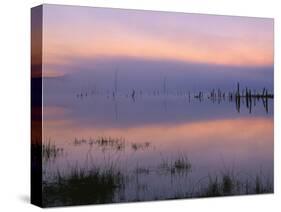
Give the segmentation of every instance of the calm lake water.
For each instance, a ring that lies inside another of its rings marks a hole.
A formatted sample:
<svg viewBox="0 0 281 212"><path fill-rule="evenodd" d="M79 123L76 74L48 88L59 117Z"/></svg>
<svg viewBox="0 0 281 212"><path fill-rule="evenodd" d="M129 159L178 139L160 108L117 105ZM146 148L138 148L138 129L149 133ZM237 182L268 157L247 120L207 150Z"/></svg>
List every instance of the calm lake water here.
<svg viewBox="0 0 281 212"><path fill-rule="evenodd" d="M53 182L58 171L64 176L70 175L74 167L80 170L89 170L93 168L118 170L124 176L123 187L114 191L113 198L105 202L116 202L163 199L200 196L212 180L220 179L223 174L229 174L242 184L240 190L233 194L246 194L245 182L252 186L252 190L247 190L247 193L256 193L253 189L257 175L263 185L273 185L273 103L271 99L268 103L268 113L265 109L262 100L256 101L250 113L242 99L240 113L236 108L235 101L222 100L213 102L205 96L201 101L191 95L191 99L187 95L163 94L155 95L151 92L137 95L133 98L125 93L121 93L114 96L110 93L100 93L90 92L82 94L68 93L48 93L47 89L44 96L43 121L43 142L53 144L59 149L64 149L55 156L43 160L43 181L48 184Z"/></svg>

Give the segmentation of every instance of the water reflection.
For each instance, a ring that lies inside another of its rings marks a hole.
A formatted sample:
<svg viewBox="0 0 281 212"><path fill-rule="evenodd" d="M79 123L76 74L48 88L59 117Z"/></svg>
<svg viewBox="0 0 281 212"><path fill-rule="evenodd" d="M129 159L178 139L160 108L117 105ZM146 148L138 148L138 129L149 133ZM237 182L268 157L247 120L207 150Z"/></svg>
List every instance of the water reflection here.
<svg viewBox="0 0 281 212"><path fill-rule="evenodd" d="M147 93L143 91L133 90L126 94L116 91L114 95L99 93L95 90L75 96L66 93L61 99L46 95L43 111L44 126L43 133L46 142L50 139L56 143L45 145L49 157L56 155L52 160L45 160L43 164L45 201L46 205L85 204L90 203L121 202L192 197L268 193L273 192L273 96L266 91L260 92L253 92L247 88L244 92L238 88L233 92L227 93L220 90L213 90L209 93L201 91L195 93L179 91L175 94L157 92ZM62 150L63 155L55 154L57 149ZM69 188L77 186L81 190L75 191ZM60 198L62 193L67 194Z"/></svg>

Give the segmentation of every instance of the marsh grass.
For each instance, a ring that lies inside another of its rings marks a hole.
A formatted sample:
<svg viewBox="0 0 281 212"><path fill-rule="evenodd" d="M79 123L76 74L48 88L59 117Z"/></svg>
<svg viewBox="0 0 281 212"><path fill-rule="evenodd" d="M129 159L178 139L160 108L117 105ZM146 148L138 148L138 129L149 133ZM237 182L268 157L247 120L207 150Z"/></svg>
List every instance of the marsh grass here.
<svg viewBox="0 0 281 212"><path fill-rule="evenodd" d="M262 175L256 175L255 179L254 188L254 193L257 194L268 193L272 193L273 191L273 186L271 182L269 181L271 180L267 180L264 182Z"/></svg>
<svg viewBox="0 0 281 212"><path fill-rule="evenodd" d="M63 153L63 148L60 148L56 146L56 144L51 142L51 140L47 140L49 141L45 143L42 145L42 153L43 159L47 160L54 159Z"/></svg>
<svg viewBox="0 0 281 212"><path fill-rule="evenodd" d="M95 143L99 146L103 148L109 148L119 151L124 150L125 146L125 139L121 138L102 137L99 137L99 138L95 140Z"/></svg>
<svg viewBox="0 0 281 212"><path fill-rule="evenodd" d="M74 145L77 146L87 143L88 141L85 139L84 138L80 139L75 138L73 142Z"/></svg>
<svg viewBox="0 0 281 212"><path fill-rule="evenodd" d="M131 148L135 151L141 150L145 150L149 148L150 148L151 144L150 142L145 142L143 143L133 143L131 144Z"/></svg>
<svg viewBox="0 0 281 212"><path fill-rule="evenodd" d="M262 175L257 174L256 177L253 177L249 176L243 179L239 174L236 175L228 173L221 173L220 175L210 176L208 176L208 180L207 187L198 192L200 193L200 196L206 197L223 196L236 195L253 194L272 193L273 191L273 187L271 182L264 179L263 179Z"/></svg>
<svg viewBox="0 0 281 212"><path fill-rule="evenodd" d="M104 151L109 150L121 151L125 149L125 139L123 138L102 137L97 137L99 138L93 139L94 138L84 139L85 138L79 139L75 138L73 142L74 145L77 146L84 144L86 144L91 145L89 146L95 145L100 148Z"/></svg>
<svg viewBox="0 0 281 212"><path fill-rule="evenodd" d="M43 186L44 199L43 200L44 205L50 206L65 205L71 205L101 203L105 203L112 202L114 198L115 191L123 187L124 183L123 175L118 171L111 169L103 170L96 168L90 170L75 168L73 168L70 173L66 175L58 171L55 176L54 180L52 182L44 183Z"/></svg>
<svg viewBox="0 0 281 212"><path fill-rule="evenodd" d="M176 159L172 160L163 159L159 166L158 165L159 170L165 173L176 174L180 174L187 173L191 172L192 168L192 166L191 162L188 158L187 156L183 155L179 156Z"/></svg>
<svg viewBox="0 0 281 212"><path fill-rule="evenodd" d="M183 156L179 157L179 158L175 160L173 165L176 170L191 170L191 163L187 157Z"/></svg>
<svg viewBox="0 0 281 212"><path fill-rule="evenodd" d="M135 174L146 174L146 175L150 174L152 170L146 167L138 167L138 165L134 171Z"/></svg>
<svg viewBox="0 0 281 212"><path fill-rule="evenodd" d="M211 174L195 181L191 180L193 165L186 154L179 154L172 158L161 157L160 162L150 166L143 164L139 166L138 162L130 168L126 167L127 162L123 163L118 157L104 157L102 166L97 166L96 160L89 160L85 168L70 166L67 173L58 170L54 175L47 175L43 184L43 205L50 206L109 203L112 202L119 202L147 200L147 194L153 190L153 184L147 183L146 179L154 176L159 177L170 178L168 183L179 188L177 191L166 196L160 196L154 198L157 199L174 199L185 198L206 197L225 196L251 194L273 193L273 183L272 179L266 180L265 176L261 173L251 176L246 173L238 173L226 167L222 171ZM137 156L136 151L140 150L144 150L150 147L150 143L133 143L125 145L125 139L117 139L101 137L99 138L86 140L76 141L77 145L83 144L96 145L103 150L107 149L119 151L118 149L129 147L133 154L127 159L133 159L132 157ZM58 147L49 141L44 148L45 153L49 158L57 154ZM136 188L136 198L128 196L127 189ZM110 156L111 152L105 151L104 154ZM113 152L118 155L124 152Z"/></svg>

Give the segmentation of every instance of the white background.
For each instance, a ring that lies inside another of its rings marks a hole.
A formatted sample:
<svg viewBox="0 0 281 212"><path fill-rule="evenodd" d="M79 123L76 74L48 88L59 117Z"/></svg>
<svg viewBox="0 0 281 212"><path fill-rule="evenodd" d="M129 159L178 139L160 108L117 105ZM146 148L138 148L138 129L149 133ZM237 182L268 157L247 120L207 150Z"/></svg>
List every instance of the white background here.
<svg viewBox="0 0 281 212"><path fill-rule="evenodd" d="M29 205L30 177L30 55L30 7L45 3L50 3L112 7L156 10L228 15L271 17L275 18L275 131L275 195L269 195L233 197L153 202L145 203L116 204L95 206L69 207L56 209L53 210L68 211L113 211L119 212L140 211L213 211L277 211L281 201L280 166L281 161L280 134L280 97L281 85L277 82L280 77L280 37L281 7L278 0L95 0L48 0L44 1L28 0L7 0L0 3L0 211L35 211L40 209L30 204Z"/></svg>

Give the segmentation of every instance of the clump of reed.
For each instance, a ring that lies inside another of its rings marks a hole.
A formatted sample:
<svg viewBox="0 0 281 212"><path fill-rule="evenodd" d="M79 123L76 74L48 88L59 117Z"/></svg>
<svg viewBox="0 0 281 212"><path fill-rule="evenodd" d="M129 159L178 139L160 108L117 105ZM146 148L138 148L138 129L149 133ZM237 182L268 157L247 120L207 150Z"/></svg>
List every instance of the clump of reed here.
<svg viewBox="0 0 281 212"><path fill-rule="evenodd" d="M133 143L131 144L131 148L135 151L148 149L151 145L151 143L149 142L145 142L143 143Z"/></svg>
<svg viewBox="0 0 281 212"><path fill-rule="evenodd" d="M135 170L134 169L135 174L146 174L146 175L150 174L151 170L149 168L145 167L139 167L137 166Z"/></svg>
<svg viewBox="0 0 281 212"><path fill-rule="evenodd" d="M79 139L75 138L73 142L74 145L77 146L84 144L86 144L91 145L89 146L95 145L101 148L103 151L108 150L113 150L120 151L125 149L125 139L123 138L102 137L101 137L97 137L99 138L93 139L94 138L84 139L85 138Z"/></svg>
<svg viewBox="0 0 281 212"><path fill-rule="evenodd" d="M97 203L95 204L112 202L114 198L115 192L117 189L121 189L124 185L124 177L120 172L113 169L106 169L93 168L90 170L79 168L75 167L77 168L73 168L69 174L64 174L59 171L56 174L54 178L51 182L43 182L43 201L44 205L48 206L69 205L90 204Z"/></svg>
<svg viewBox="0 0 281 212"><path fill-rule="evenodd" d="M76 146L87 143L88 141L85 139L84 138L80 139L75 138L73 142L74 145Z"/></svg>
<svg viewBox="0 0 281 212"><path fill-rule="evenodd" d="M208 178L208 182L206 188L199 191L200 195L199 196L209 197L222 196L237 195L252 194L271 193L273 192L273 188L272 184L268 181L262 180L262 176L257 174L256 177L253 178L249 176L244 179L238 175L234 175L233 173L221 173L221 175L216 175L212 177L210 175Z"/></svg>
<svg viewBox="0 0 281 212"><path fill-rule="evenodd" d="M162 163L158 166L160 170L161 171L166 173L175 174L181 174L190 172L192 168L192 165L190 161L187 156L181 155L183 156L178 156L178 158L168 161L170 160L162 160Z"/></svg>
<svg viewBox="0 0 281 212"><path fill-rule="evenodd" d="M73 142L73 145L77 146L85 144L91 145L89 146L95 145L99 147L103 150L114 150L119 151L124 150L126 146L126 142L124 138L115 138L111 137L101 136L102 137L92 138L87 139L81 138L82 139L75 138ZM151 147L151 143L149 142L144 142L142 143L131 143L130 146L133 151L144 150L148 149Z"/></svg>
<svg viewBox="0 0 281 212"><path fill-rule="evenodd" d="M118 151L124 150L125 146L125 140L122 138L118 138L104 137L100 137L98 138L93 142L96 144L101 147L105 149L105 148L109 148L114 149Z"/></svg>
<svg viewBox="0 0 281 212"><path fill-rule="evenodd" d="M57 147L56 144L52 143L51 140L47 140L49 141L45 143L43 143L42 148L42 157L46 160L53 159L62 154L64 150L62 149L64 148Z"/></svg>

